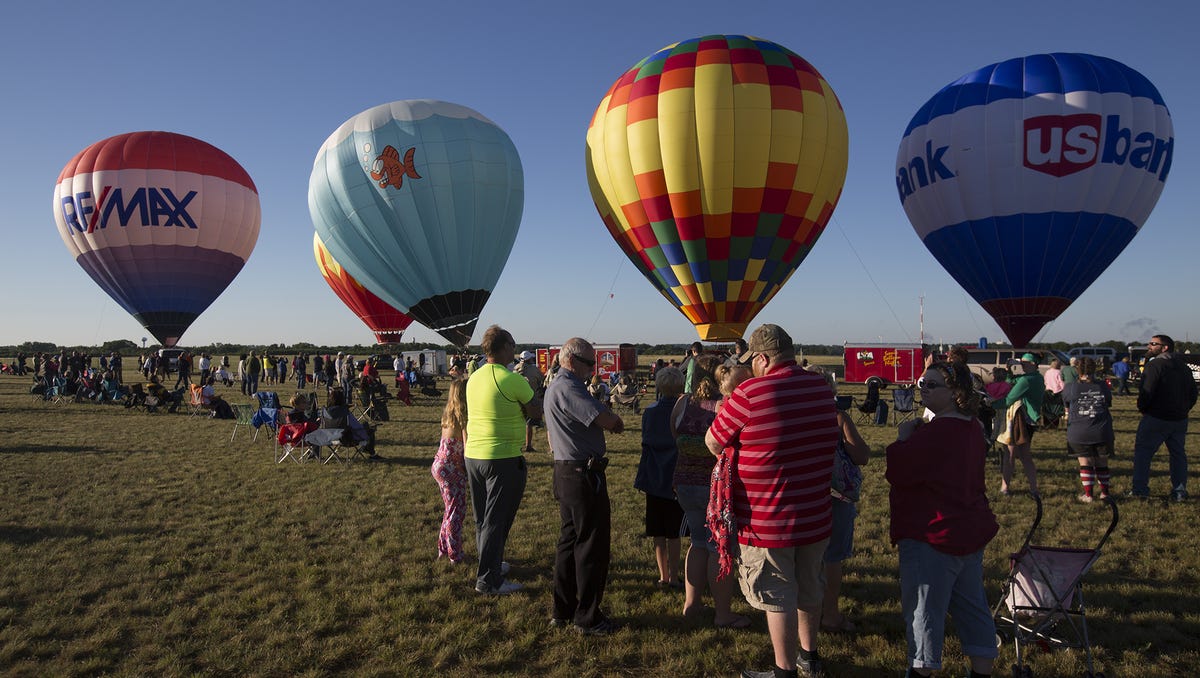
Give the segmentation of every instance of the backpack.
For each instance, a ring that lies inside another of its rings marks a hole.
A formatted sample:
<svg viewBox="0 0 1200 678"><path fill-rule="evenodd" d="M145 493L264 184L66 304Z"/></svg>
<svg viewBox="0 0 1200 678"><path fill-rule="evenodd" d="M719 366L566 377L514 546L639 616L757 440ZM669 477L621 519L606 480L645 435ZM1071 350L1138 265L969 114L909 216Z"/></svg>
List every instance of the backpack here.
<svg viewBox="0 0 1200 678"><path fill-rule="evenodd" d="M852 503L856 503L860 498L862 479L862 471L849 456L845 449L843 442L839 439L836 450L831 485L832 490L839 496Z"/></svg>

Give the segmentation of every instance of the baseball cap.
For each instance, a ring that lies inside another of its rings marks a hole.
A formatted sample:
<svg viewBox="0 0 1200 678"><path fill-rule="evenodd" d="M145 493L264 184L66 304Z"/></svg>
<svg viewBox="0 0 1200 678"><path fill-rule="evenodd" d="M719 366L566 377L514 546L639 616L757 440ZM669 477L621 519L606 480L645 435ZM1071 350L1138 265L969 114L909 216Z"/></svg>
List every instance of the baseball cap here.
<svg viewBox="0 0 1200 678"><path fill-rule="evenodd" d="M1021 358L1021 362L1028 362L1033 364L1037 364L1039 362L1038 358L1031 353L1025 353Z"/></svg>
<svg viewBox="0 0 1200 678"><path fill-rule="evenodd" d="M769 324L764 324L755 329L748 342L748 350L736 358L741 363L748 362L755 352L776 352L784 350L789 351L793 349L793 340L779 325Z"/></svg>
<svg viewBox="0 0 1200 678"><path fill-rule="evenodd" d="M531 352L527 350L522 352L518 357L522 360L531 360L536 356Z"/></svg>

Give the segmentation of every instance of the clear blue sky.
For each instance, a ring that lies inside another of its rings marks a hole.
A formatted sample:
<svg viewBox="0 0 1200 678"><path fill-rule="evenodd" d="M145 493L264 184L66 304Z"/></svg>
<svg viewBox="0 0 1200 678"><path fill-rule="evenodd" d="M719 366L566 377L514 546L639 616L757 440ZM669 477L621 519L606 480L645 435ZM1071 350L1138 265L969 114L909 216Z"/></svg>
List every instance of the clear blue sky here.
<svg viewBox="0 0 1200 678"><path fill-rule="evenodd" d="M372 335L327 288L313 261L306 187L316 151L337 125L368 107L398 99L435 98L471 106L507 130L522 157L526 181L525 213L514 250L476 330L499 322L521 342L554 343L578 334L598 341L689 342L697 337L691 325L646 282L608 236L590 200L584 172L584 138L591 113L613 80L641 58L673 42L710 33L748 34L779 42L804 57L825 75L844 105L851 138L846 186L832 221L806 261L753 323L778 322L800 343L917 339L919 299L923 294L926 339L953 341L1003 338L995 324L928 253L909 224L895 193L894 162L902 132L914 113L936 90L969 71L1005 59L1052 51L1085 52L1114 58L1142 72L1158 87L1172 113L1176 136L1174 163L1161 198L1140 234L1105 274L1036 340L1085 343L1110 339L1145 340L1153 331L1200 339L1196 223L1200 201L1198 5L1181 0L1140 5L1123 1L982 3L976 2L624 1L592 2L219 2L17 3L5 11L0 33L0 191L5 261L0 268L8 310L0 324L0 345L32 340L88 345L122 337L137 341L147 334L72 261L57 232L50 206L55 180L65 163L83 147L112 135L139 130L167 130L198 137L233 155L255 179L262 202L262 228L257 247L239 277L185 334L182 343L372 343ZM414 323L405 338L441 342L440 337Z"/></svg>

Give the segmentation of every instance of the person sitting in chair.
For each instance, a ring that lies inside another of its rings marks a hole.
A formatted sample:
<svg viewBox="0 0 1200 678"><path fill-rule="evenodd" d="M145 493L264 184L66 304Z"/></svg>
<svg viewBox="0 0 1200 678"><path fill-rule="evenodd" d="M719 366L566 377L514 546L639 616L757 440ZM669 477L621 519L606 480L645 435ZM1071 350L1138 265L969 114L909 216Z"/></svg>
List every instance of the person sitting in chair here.
<svg viewBox="0 0 1200 678"><path fill-rule="evenodd" d="M167 405L169 413L174 413L182 402L182 389L178 391L169 391L160 383L157 375L151 375L149 383L146 384L146 391L147 395L157 399L159 405Z"/></svg>
<svg viewBox="0 0 1200 678"><path fill-rule="evenodd" d="M628 372L622 374L611 395L611 400L613 404L618 404L631 407L635 413L640 413L640 398L639 389Z"/></svg>
<svg viewBox="0 0 1200 678"><path fill-rule="evenodd" d="M364 426L351 412L347 406L344 392L339 389L335 389L330 393L326 408L321 411L321 428L334 428L343 430L342 443L349 445L360 445L370 460L382 458L375 452L375 430Z"/></svg>

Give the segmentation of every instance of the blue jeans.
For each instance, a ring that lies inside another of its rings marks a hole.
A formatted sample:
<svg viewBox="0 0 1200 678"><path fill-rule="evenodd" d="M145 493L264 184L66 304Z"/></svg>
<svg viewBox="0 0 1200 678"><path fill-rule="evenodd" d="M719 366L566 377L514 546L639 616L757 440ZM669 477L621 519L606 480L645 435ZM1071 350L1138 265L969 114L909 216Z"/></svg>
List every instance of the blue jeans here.
<svg viewBox="0 0 1200 678"><path fill-rule="evenodd" d="M707 485L680 485L675 488L677 500L684 512L684 524L688 526L692 547L701 548L713 554L717 554L717 546L708 529L706 522L706 514L710 491Z"/></svg>
<svg viewBox="0 0 1200 678"><path fill-rule="evenodd" d="M1136 496L1149 496L1149 477L1151 461L1160 446L1165 443L1168 451L1171 491L1186 493L1188 466L1184 443L1187 431L1188 420L1169 421L1143 414L1136 433L1133 464L1132 493Z"/></svg>
<svg viewBox="0 0 1200 678"><path fill-rule="evenodd" d="M953 617L964 655L980 658L995 658L998 653L995 641L995 627L984 589L982 566L982 549L966 556L954 556L938 551L926 543L910 539L903 539L898 543L899 555L902 611L905 623L910 667L939 670L942 666L942 654L947 612Z"/></svg>

